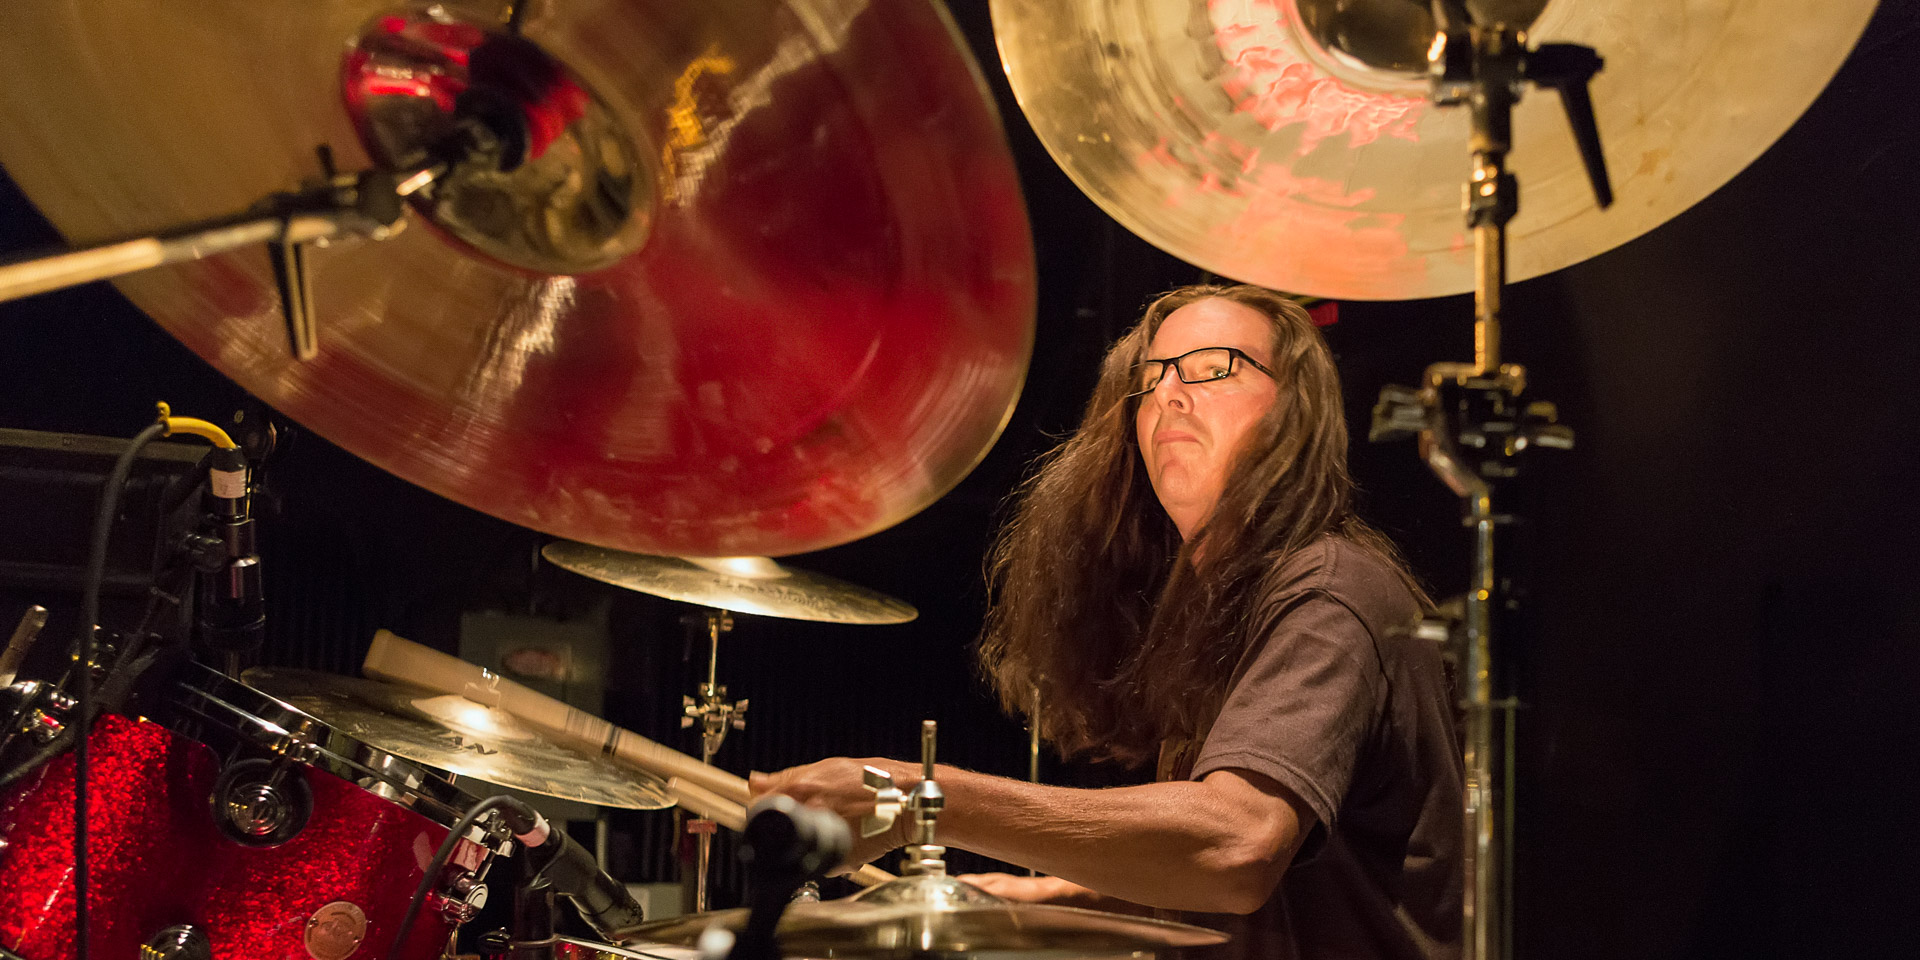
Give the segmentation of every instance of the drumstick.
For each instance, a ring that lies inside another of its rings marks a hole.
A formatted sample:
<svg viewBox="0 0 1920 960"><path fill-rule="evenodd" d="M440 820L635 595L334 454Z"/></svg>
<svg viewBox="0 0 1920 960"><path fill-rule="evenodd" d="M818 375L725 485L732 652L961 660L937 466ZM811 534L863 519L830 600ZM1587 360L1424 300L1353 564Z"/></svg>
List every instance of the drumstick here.
<svg viewBox="0 0 1920 960"><path fill-rule="evenodd" d="M369 678L382 679L463 697L502 710L543 729L566 744L664 778L679 777L742 805L751 800L747 780L707 764L475 665L408 640L383 629L377 632L362 669Z"/></svg>
<svg viewBox="0 0 1920 960"><path fill-rule="evenodd" d="M678 805L737 831L745 828L745 804L752 800L747 781L477 666L381 629L377 631L362 670L367 676L459 696L506 711L551 733L555 739L666 779ZM896 877L869 864L849 876L857 883L868 887Z"/></svg>

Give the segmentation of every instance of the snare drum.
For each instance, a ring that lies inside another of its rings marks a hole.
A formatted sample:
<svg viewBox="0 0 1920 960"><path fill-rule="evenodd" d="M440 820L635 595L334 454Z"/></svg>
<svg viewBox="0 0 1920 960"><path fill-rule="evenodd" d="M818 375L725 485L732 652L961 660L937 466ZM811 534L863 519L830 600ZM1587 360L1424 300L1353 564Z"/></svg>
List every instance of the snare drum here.
<svg viewBox="0 0 1920 960"><path fill-rule="evenodd" d="M279 701L198 665L188 664L152 720L103 715L92 732L88 824L92 955L115 960L146 956L248 960L344 960L351 956L382 959L432 856L464 811L477 802L442 772L374 749ZM28 960L64 960L74 954L72 850L73 757L59 756L0 801L0 946ZM395 960L431 960L443 954L454 929L485 901L485 871L500 848L477 829L461 840Z"/></svg>

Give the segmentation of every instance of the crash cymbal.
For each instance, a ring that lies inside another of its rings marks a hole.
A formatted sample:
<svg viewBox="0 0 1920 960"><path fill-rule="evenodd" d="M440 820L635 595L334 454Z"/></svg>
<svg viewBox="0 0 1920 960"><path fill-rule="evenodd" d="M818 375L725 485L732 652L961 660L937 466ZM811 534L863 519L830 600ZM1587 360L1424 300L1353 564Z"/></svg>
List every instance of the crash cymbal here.
<svg viewBox="0 0 1920 960"><path fill-rule="evenodd" d="M597 805L633 809L662 809L673 805L672 796L657 777L555 744L547 736L508 713L456 696L388 683L295 669L252 668L243 673L244 682L382 751L491 784Z"/></svg>
<svg viewBox="0 0 1920 960"><path fill-rule="evenodd" d="M319 355L292 360L267 253L252 249L117 280L136 305L251 393L373 464L473 508L556 535L633 550L684 555L787 554L849 541L900 521L946 492L983 456L1013 408L1031 349L1035 276L1023 200L998 117L941 4L927 0L525 0L518 37L487 20L509 4L407 6L382 0L318 0L269 9L248 0L210 0L183 8L122 0L10 4L0 17L0 164L74 244L147 233L237 211L320 172L314 148L327 144L340 170L415 162L446 144L453 111L478 90L482 112L506 110L530 157L514 171L461 166L412 196L411 227L387 242L336 243L308 254Z"/></svg>
<svg viewBox="0 0 1920 960"><path fill-rule="evenodd" d="M1404 0L992 0L992 13L1001 55L1022 109L1049 150L1074 181L1120 223L1171 253L1224 276L1291 291L1345 299L1404 299L1451 294L1473 289L1473 246L1460 207L1469 168L1467 111L1432 107L1425 98L1424 55L1433 30L1423 3ZM1510 227L1510 280L1520 280L1559 269L1617 246L1680 214L1746 167L1793 123L1838 70L1876 5L1870 0L1468 0L1524 22L1537 12L1529 39L1590 45L1607 61L1591 93L1617 199L1610 211L1597 210L1557 94L1530 89L1514 114L1511 163L1521 187L1519 214Z"/></svg>
<svg viewBox="0 0 1920 960"><path fill-rule="evenodd" d="M1027 957L1064 957L1215 945L1229 939L1218 931L1166 921L1076 908L1010 902L945 876L914 876L880 884L844 900L789 904L776 932L781 946L789 955L873 960L946 955L1011 954ZM692 945L715 922L736 933L743 928L748 910L737 908L653 922L630 931L633 939L655 943Z"/></svg>
<svg viewBox="0 0 1920 960"><path fill-rule="evenodd" d="M912 621L918 613L911 605L877 592L827 576L776 563L767 557L681 558L625 553L573 542L554 542L543 548L542 556L559 567L617 586L673 600L742 613L790 619L856 624L891 624Z"/></svg>

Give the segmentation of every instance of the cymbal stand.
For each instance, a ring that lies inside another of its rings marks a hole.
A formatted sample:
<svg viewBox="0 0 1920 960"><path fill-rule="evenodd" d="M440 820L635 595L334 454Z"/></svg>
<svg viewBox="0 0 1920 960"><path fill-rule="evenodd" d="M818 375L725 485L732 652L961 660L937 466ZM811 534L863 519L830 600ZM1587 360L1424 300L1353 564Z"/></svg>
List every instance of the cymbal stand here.
<svg viewBox="0 0 1920 960"><path fill-rule="evenodd" d="M730 613L719 609L708 609L703 616L709 639L709 659L706 681L698 686L698 697L683 696L682 729L692 727L697 719L701 727L702 762L710 766L730 730L744 730L749 700L729 702L726 698L726 687L717 683L717 660L720 635L731 630L733 623ZM696 847L694 912L705 912L708 908L712 838L719 825L711 819L699 818L687 821L686 830L695 836ZM687 623L700 622L689 616Z"/></svg>
<svg viewBox="0 0 1920 960"><path fill-rule="evenodd" d="M1495 534L1515 518L1494 511L1494 486L1519 474L1519 454L1532 447L1571 448L1574 436L1549 402L1523 402L1525 368L1500 361L1500 317L1507 265L1506 228L1518 209L1518 184L1504 164L1511 147L1511 113L1527 83L1559 90L1600 206L1610 205L1611 192L1586 85L1603 63L1593 49L1565 44L1529 46L1523 33L1505 24L1473 24L1461 0L1434 0L1434 15L1439 33L1429 55L1435 105L1470 107L1472 168L1465 199L1466 219L1476 238L1475 362L1431 364L1422 389L1386 386L1374 411L1371 438L1377 441L1417 435L1423 460L1463 500L1465 524L1474 530L1472 576L1460 621L1452 635L1466 720L1465 743L1463 955L1467 960L1503 960L1511 954L1511 863L1513 774L1511 681L1495 662L1494 615L1507 606L1512 578L1495 576Z"/></svg>
<svg viewBox="0 0 1920 960"><path fill-rule="evenodd" d="M432 181L446 167L439 161L411 170L374 169L355 174L339 174L333 169L330 151L323 145L317 149L323 176L295 191L272 194L245 212L186 225L163 233L66 252L33 257L0 266L0 302L120 276L163 265L193 261L259 243L268 243L280 289L291 349L296 359L310 359L316 352L303 253L305 245L352 235L382 241L404 228L405 197Z"/></svg>

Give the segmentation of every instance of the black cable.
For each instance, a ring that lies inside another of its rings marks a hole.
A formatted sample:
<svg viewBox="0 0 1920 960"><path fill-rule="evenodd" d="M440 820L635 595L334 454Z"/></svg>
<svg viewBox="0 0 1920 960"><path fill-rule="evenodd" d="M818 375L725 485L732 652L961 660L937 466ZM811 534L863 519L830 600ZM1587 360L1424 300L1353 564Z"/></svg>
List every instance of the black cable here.
<svg viewBox="0 0 1920 960"><path fill-rule="evenodd" d="M88 902L87 815L89 760L87 745L92 719L92 674L95 634L109 538L123 488L140 449L167 430L163 423L152 423L135 436L117 460L102 492L94 519L83 589L77 647L79 656L75 677L75 722L81 728L73 734L75 757L74 826L75 918L75 955L78 960L89 960L89 911Z"/></svg>
<svg viewBox="0 0 1920 960"><path fill-rule="evenodd" d="M118 710L125 699L134 679L142 675L155 659L153 655L145 655L144 646L153 639L149 632L153 620L163 605L180 603L177 596L166 593L156 586L150 593L148 606L139 625L128 637L114 663L105 672L109 678L109 684L102 688L103 697L96 697L96 711ZM39 749L11 769L0 775L0 793L5 791L70 748L73 742L74 724L69 724ZM191 576L191 568L186 568L185 574Z"/></svg>
<svg viewBox="0 0 1920 960"><path fill-rule="evenodd" d="M481 800L466 812L449 833L436 852L415 891L386 953L387 960L398 960L401 947L429 893L443 870L457 843L485 813L496 808L512 805L524 807L516 798L506 795L495 795Z"/></svg>

